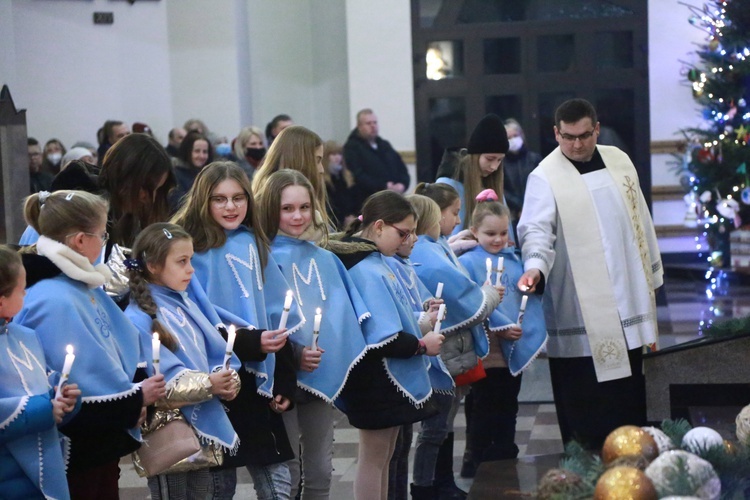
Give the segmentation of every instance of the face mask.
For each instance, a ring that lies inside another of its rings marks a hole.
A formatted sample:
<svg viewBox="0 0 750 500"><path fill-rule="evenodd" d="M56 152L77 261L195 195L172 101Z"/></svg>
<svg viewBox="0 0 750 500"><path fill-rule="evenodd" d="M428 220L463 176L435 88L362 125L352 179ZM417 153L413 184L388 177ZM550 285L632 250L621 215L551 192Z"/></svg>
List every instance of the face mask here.
<svg viewBox="0 0 750 500"><path fill-rule="evenodd" d="M264 157L266 153L266 148L246 148L245 155L249 158L258 161Z"/></svg>
<svg viewBox="0 0 750 500"><path fill-rule="evenodd" d="M523 146L523 138L519 136L518 136L511 138L508 140L509 144L509 151L514 152L518 152Z"/></svg>
<svg viewBox="0 0 750 500"><path fill-rule="evenodd" d="M53 165L57 165L61 162L62 154L60 153L51 153L47 155L47 160Z"/></svg>
<svg viewBox="0 0 750 500"><path fill-rule="evenodd" d="M226 143L219 143L221 144L217 144L215 149L218 156L229 156L231 153L231 148L230 144Z"/></svg>

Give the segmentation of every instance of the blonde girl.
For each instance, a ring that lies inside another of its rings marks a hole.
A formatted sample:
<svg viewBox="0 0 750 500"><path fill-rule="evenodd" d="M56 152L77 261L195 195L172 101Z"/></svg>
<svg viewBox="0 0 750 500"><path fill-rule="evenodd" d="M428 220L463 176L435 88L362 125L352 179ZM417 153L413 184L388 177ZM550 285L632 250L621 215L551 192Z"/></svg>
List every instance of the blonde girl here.
<svg viewBox="0 0 750 500"><path fill-rule="evenodd" d="M240 379L234 368L240 368L239 360L233 356L228 367L224 366L226 342L198 305L185 295L193 274L191 259L193 252L192 239L181 227L166 223L157 223L145 228L136 239L131 260L127 260L131 301L125 313L139 330L143 349L149 359L153 359L152 334L156 334L164 347L160 352L160 370L166 378L166 397L157 402L157 410L145 424L144 434L157 429L171 418L177 408L199 436L204 446L213 447L214 456L235 453L239 445L239 440L220 400L232 401L240 390ZM202 468L186 471L182 468L175 472L167 472L147 478L152 498L184 499L195 493L212 491L212 479L206 464Z"/></svg>
<svg viewBox="0 0 750 500"><path fill-rule="evenodd" d="M296 496L300 477L300 457L302 462L304 479L302 499L329 498L332 471L334 414L331 404L336 402L353 367L364 355L367 347L360 326L370 315L341 261L330 252L305 239L311 226L318 226L314 232L325 232L325 225L315 222L314 213L318 207L312 185L303 174L295 170L283 169L271 174L258 196L258 207L262 214L261 223L265 233L272 238L271 253L293 290L308 321L301 330L290 337L298 364L296 400L296 408L284 413L284 420L296 458L289 463L292 479L292 496ZM313 319L317 313L321 314L319 339L315 338ZM301 458L298 451L302 445Z"/></svg>
<svg viewBox="0 0 750 500"><path fill-rule="evenodd" d="M101 287L112 277L108 268L101 264L94 266L108 237L106 229L108 203L101 198L87 192L62 190L51 194L34 194L25 199L24 219L41 235L36 245L27 249L23 257L27 273L27 297L23 308L16 317L19 324L36 330L50 369L62 371L68 344L74 348L76 357L69 379L79 385L82 397L81 411L60 429L71 438L71 454L67 475L72 498L116 498L118 489L119 459L140 447L140 424L145 416L145 408L166 394L163 374L146 378L145 359L139 346L138 331Z"/></svg>

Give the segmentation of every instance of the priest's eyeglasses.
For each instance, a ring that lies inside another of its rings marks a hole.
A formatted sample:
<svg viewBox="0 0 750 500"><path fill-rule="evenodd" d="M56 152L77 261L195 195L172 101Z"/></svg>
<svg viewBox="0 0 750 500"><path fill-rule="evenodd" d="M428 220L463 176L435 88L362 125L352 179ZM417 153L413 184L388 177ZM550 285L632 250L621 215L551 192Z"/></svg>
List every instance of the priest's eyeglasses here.
<svg viewBox="0 0 750 500"><path fill-rule="evenodd" d="M579 135L573 135L565 133L559 133L560 136L565 142L574 143L578 140L582 141L582 142L590 138L594 135L595 131L596 130L592 130Z"/></svg>
<svg viewBox="0 0 750 500"><path fill-rule="evenodd" d="M401 243L405 243L410 237L416 236L415 232L413 231L406 231L401 229L394 225L389 223L384 223L387 225L395 229L398 233L401 238Z"/></svg>
<svg viewBox="0 0 750 500"><path fill-rule="evenodd" d="M236 208L244 207L247 202L248 198L246 194L240 194L242 195L237 195L230 198L223 196L211 196L210 201L212 205L218 208L225 208L228 204L230 200Z"/></svg>

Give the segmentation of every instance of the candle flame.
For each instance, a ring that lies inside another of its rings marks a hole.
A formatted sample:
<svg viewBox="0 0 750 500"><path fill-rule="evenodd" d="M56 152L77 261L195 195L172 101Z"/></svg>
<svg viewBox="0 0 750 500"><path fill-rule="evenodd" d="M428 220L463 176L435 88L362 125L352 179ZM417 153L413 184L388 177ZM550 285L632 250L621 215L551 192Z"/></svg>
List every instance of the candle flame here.
<svg viewBox="0 0 750 500"><path fill-rule="evenodd" d="M66 348L66 353L72 355L74 352L74 350L72 345L67 345Z"/></svg>

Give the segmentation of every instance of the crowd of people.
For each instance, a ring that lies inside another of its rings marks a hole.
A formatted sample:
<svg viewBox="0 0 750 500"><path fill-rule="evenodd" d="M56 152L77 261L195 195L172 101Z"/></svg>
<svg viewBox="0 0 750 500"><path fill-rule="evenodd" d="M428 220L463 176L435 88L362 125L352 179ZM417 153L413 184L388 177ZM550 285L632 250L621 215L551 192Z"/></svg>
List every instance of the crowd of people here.
<svg viewBox="0 0 750 500"><path fill-rule="evenodd" d="M480 462L516 458L515 430L522 373L545 348L550 358L555 402L564 440L579 439L585 446L598 447L608 432L621 424L645 424L644 379L640 368L642 347L656 341L654 289L661 285L661 267L652 224L630 159L616 148L596 145L599 125L593 106L577 98L557 108L554 133L560 147L544 159L526 150L519 122L488 115L475 126L464 151L446 151L435 182L423 182L411 189L405 165L388 141L381 139L374 111L363 109L345 145L329 141L281 114L265 128L244 127L233 141L215 135L198 119L170 131L166 148L156 141L148 125L107 121L98 134L100 145L77 144L67 152L58 140L28 142L32 192L21 208L29 226L18 248L0 245L0 484L8 498L118 498L119 459L130 454L154 498L234 498L238 468L247 468L259 499L330 498L335 411L342 411L360 434L353 496L358 499L460 499L467 495L454 484L453 421L464 397L468 433L463 474L472 476ZM407 479L415 423L417 427L412 486Z"/></svg>

